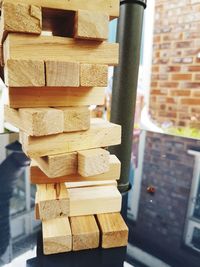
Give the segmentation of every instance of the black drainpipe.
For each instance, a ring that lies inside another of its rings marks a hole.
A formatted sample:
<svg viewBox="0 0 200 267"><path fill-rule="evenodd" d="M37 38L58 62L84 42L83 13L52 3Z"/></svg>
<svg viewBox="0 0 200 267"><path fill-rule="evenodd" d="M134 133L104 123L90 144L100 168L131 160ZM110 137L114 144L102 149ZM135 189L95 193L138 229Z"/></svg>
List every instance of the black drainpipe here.
<svg viewBox="0 0 200 267"><path fill-rule="evenodd" d="M136 98L139 66L140 62L140 52L142 36L143 21L144 9L146 8L147 0L126 0L120 2L120 17L118 21L117 37L117 41L120 45L120 50L119 65L114 70L114 75L112 99L111 110L111 122L112 122L122 125L122 141L121 145L110 148L110 152L116 155L120 160L122 165L121 176L118 185L120 192L127 192L130 187L129 178L130 164L132 148L134 117Z"/></svg>

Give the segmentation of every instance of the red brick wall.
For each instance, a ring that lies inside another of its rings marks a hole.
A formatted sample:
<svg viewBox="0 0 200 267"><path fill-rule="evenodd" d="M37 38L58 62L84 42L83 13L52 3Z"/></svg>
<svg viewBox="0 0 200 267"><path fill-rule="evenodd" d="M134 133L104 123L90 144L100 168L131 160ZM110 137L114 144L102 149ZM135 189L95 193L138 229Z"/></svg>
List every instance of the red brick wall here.
<svg viewBox="0 0 200 267"><path fill-rule="evenodd" d="M150 112L153 119L162 124L163 122L172 121L175 126L187 126L200 128L200 0L156 0L155 22L154 37L153 63L152 68L152 78L150 102Z"/></svg>

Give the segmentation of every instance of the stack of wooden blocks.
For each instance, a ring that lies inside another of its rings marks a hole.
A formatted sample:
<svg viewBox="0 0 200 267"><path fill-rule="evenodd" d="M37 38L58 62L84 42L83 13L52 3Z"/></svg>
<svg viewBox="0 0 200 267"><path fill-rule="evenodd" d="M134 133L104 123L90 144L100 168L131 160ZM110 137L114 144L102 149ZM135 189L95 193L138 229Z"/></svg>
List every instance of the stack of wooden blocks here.
<svg viewBox="0 0 200 267"><path fill-rule="evenodd" d="M36 218L42 220L44 254L49 254L101 247L106 248L126 246L128 237L128 229L120 214L122 198L117 188L117 181L120 176L120 163L116 156L109 154L105 147L121 144L121 126L99 119L90 119L89 105L102 105L104 101L104 89L107 85L108 66L118 64L118 44L107 43L109 20L119 16L119 0L56 0L5 0L1 2L1 19L2 63L4 67L4 81L8 87L9 97L9 105L5 106L5 120L20 129L20 140L23 150L32 160L30 171L31 182L37 186L35 205Z"/></svg>

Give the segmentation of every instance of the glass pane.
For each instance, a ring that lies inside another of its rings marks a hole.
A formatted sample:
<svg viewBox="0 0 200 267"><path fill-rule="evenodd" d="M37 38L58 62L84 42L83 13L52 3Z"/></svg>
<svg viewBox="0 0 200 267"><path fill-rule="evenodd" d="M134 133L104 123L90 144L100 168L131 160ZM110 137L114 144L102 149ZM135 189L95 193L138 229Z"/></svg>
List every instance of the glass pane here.
<svg viewBox="0 0 200 267"><path fill-rule="evenodd" d="M193 235L192 242L191 242L195 248L200 249L200 229L199 229L195 227L194 230Z"/></svg>
<svg viewBox="0 0 200 267"><path fill-rule="evenodd" d="M26 195L25 188L25 172L23 172L23 173L17 180L16 185L13 191L13 195L10 201L10 215L13 215L18 214L23 211L25 211L26 205L26 198L25 193Z"/></svg>
<svg viewBox="0 0 200 267"><path fill-rule="evenodd" d="M197 193L195 206L194 213L194 217L198 219L200 219L200 174L199 177L199 185Z"/></svg>

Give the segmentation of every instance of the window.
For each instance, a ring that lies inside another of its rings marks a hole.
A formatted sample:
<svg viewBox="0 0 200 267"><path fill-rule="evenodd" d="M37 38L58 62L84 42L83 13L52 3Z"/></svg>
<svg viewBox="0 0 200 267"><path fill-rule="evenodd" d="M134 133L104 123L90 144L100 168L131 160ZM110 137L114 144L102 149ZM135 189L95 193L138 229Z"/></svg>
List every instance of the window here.
<svg viewBox="0 0 200 267"><path fill-rule="evenodd" d="M187 216L185 242L186 244L191 247L195 250L200 252L200 152L194 151L189 151L189 154L195 156L195 164L194 169L193 180L191 190Z"/></svg>

